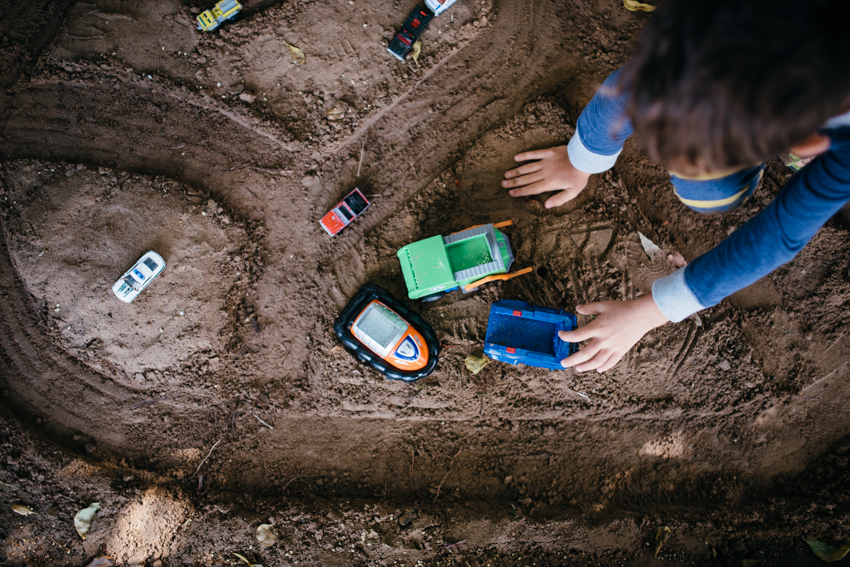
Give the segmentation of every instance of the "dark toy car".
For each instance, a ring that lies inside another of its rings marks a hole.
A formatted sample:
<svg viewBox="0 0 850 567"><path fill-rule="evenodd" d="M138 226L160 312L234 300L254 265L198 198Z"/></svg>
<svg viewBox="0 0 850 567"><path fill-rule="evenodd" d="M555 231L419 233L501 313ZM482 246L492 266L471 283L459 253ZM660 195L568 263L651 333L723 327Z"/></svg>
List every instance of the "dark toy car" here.
<svg viewBox="0 0 850 567"><path fill-rule="evenodd" d="M402 62L410 52L414 44L425 30L434 16L430 10L421 6L417 6L409 15L389 45L388 51Z"/></svg>

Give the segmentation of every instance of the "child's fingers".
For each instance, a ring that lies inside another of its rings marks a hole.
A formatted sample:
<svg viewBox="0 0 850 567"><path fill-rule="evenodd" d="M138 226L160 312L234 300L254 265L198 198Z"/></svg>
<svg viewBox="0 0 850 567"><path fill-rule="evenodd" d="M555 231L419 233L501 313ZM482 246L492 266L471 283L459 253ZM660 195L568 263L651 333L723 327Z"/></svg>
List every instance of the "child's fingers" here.
<svg viewBox="0 0 850 567"><path fill-rule="evenodd" d="M571 190L564 190L560 191L548 199L543 205L548 209L560 206L572 200L577 195Z"/></svg>
<svg viewBox="0 0 850 567"><path fill-rule="evenodd" d="M576 343L590 339L595 336L595 332L592 326L590 324L570 331L559 331L558 335L560 339L567 342Z"/></svg>
<svg viewBox="0 0 850 567"><path fill-rule="evenodd" d="M515 161L541 160L551 155L551 150L545 149L519 153L514 157Z"/></svg>
<svg viewBox="0 0 850 567"><path fill-rule="evenodd" d="M604 302L596 302L594 303L578 305L576 307L576 311L581 314L586 315L597 315L601 314L605 312L605 307Z"/></svg>
<svg viewBox="0 0 850 567"><path fill-rule="evenodd" d="M565 368L574 367L578 370L578 367L589 361L597 354L599 348L594 348L592 344L562 360L561 363Z"/></svg>
<svg viewBox="0 0 850 567"><path fill-rule="evenodd" d="M604 372L614 367L622 358L622 354L613 353L604 364L600 365L597 369L598 372Z"/></svg>
<svg viewBox="0 0 850 567"><path fill-rule="evenodd" d="M505 180L501 182L501 185L506 188L526 186L547 179L543 172L537 172L530 173L514 179Z"/></svg>
<svg viewBox="0 0 850 567"><path fill-rule="evenodd" d="M506 179L508 179L522 175L524 175L538 171L542 169L542 165L538 162L533 162L508 171L504 174Z"/></svg>
<svg viewBox="0 0 850 567"><path fill-rule="evenodd" d="M534 195L546 192L550 190L544 181L538 180L530 184L509 191L509 195L513 197L521 197ZM510 183L510 180L502 183ZM514 185L518 185L515 182Z"/></svg>

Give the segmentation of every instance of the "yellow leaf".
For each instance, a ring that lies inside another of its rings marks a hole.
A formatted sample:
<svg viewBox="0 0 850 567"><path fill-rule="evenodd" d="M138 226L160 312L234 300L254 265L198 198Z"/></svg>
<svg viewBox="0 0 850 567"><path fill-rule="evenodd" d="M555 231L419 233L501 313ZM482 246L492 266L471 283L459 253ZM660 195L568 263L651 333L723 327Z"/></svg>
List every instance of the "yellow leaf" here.
<svg viewBox="0 0 850 567"><path fill-rule="evenodd" d="M477 375L489 362L489 358L485 356L480 356L470 355L465 359L465 363L466 367L473 375Z"/></svg>
<svg viewBox="0 0 850 567"><path fill-rule="evenodd" d="M11 505L12 510L16 513L25 516L27 516L36 513L27 507L19 504Z"/></svg>
<svg viewBox="0 0 850 567"><path fill-rule="evenodd" d="M639 2L635 0L623 0L625 8L631 11L641 10L646 12L650 12L655 11L656 7L645 3Z"/></svg>
<svg viewBox="0 0 850 567"><path fill-rule="evenodd" d="M412 55L411 55L413 60L418 63L418 58L421 52L422 44L421 40L417 40L412 47Z"/></svg>
<svg viewBox="0 0 850 567"><path fill-rule="evenodd" d="M295 61L295 64L299 65L304 63L306 59L305 53L300 49L284 41L284 43L288 48Z"/></svg>

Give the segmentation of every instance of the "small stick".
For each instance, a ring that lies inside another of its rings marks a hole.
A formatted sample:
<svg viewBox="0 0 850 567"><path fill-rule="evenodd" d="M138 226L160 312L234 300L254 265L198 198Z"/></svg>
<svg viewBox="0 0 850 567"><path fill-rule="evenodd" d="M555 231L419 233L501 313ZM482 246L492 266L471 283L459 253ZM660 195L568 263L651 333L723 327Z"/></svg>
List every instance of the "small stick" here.
<svg viewBox="0 0 850 567"><path fill-rule="evenodd" d="M147 406L160 401L164 401L169 399L169 396L164 396L157 399L151 400L137 404L131 407L131 411ZM186 394L181 394L176 396L171 397L172 400L176 400Z"/></svg>
<svg viewBox="0 0 850 567"><path fill-rule="evenodd" d="M411 492L414 492L414 476L415 454L415 446L411 451L411 455L410 478L410 485Z"/></svg>
<svg viewBox="0 0 850 567"><path fill-rule="evenodd" d="M360 156L358 164L358 168L356 177L359 178L360 176L361 167L364 154L365 145L367 140L368 139L364 138L361 148L360 152Z"/></svg>
<svg viewBox="0 0 850 567"><path fill-rule="evenodd" d="M73 39L80 40L89 40L102 39L108 37L104 35L98 36L84 37L76 36L69 34L66 33L65 35Z"/></svg>
<svg viewBox="0 0 850 567"><path fill-rule="evenodd" d="M276 170L248 165L243 165L242 168L247 168L275 175L281 175L287 173L291 173L291 170Z"/></svg>
<svg viewBox="0 0 850 567"><path fill-rule="evenodd" d="M450 474L452 470L453 463L455 459L460 453L462 451L462 447L452 458L450 462L449 468L447 472L443 478L438 486L437 492L434 501L435 504L440 494L441 488L443 484Z"/></svg>
<svg viewBox="0 0 850 567"><path fill-rule="evenodd" d="M282 490L286 490L286 489L292 482L298 478L297 476L295 477L294 477L287 482L282 489Z"/></svg>
<svg viewBox="0 0 850 567"><path fill-rule="evenodd" d="M206 461L210 456L213 451L219 444L224 438L225 437L221 437L212 447L206 456L201 462L196 470L196 475L197 475L201 467Z"/></svg>
<svg viewBox="0 0 850 567"><path fill-rule="evenodd" d="M177 146L171 147L166 148L172 150L180 149L186 146L184 145L186 144L182 144Z"/></svg>
<svg viewBox="0 0 850 567"><path fill-rule="evenodd" d="M464 539L454 543L443 546L447 549L452 549L457 547L463 544L468 541L468 539Z"/></svg>
<svg viewBox="0 0 850 567"><path fill-rule="evenodd" d="M273 430L274 430L274 427L270 425L263 420L258 416L255 414L252 415L263 425Z"/></svg>

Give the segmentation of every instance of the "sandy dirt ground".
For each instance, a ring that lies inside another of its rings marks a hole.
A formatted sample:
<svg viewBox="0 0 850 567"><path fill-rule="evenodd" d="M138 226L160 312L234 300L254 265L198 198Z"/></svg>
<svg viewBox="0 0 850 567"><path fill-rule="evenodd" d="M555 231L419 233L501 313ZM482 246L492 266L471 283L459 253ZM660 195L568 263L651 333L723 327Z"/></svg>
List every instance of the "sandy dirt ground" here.
<svg viewBox="0 0 850 567"><path fill-rule="evenodd" d="M210 34L196 31L193 17L208 5L193 0L57 2L43 0L0 7L0 227L0 372L4 498L37 512L22 518L5 505L0 515L2 565L84 565L102 553L129 566L240 564L236 551L263 565L619 565L795 565L818 564L801 538L842 539L850 525L850 501L846 496L850 385L850 214L840 214L787 266L697 317L656 329L607 374L551 371L493 362L474 377L464 367L465 356L481 353L490 303L504 298L566 309L594 300L634 298L649 291L652 281L713 247L770 201L791 173L774 159L754 197L738 211L719 217L701 217L678 204L665 172L629 143L614 170L594 177L578 200L548 211L540 198L511 199L498 184L516 152L565 142L598 83L627 59L630 41L650 15L626 11L619 0L461 0L427 29L419 61L397 61L384 48L414 3L343 0L247 1L241 18ZM510 218L515 224L504 230L528 275L424 304L408 303L433 325L444 348L435 374L415 384L389 381L344 350L331 329L338 312L365 282L406 297L396 250L422 238ZM111 284L151 248L164 256L168 268L133 304L123 304L110 293ZM322 215L356 185L373 201L370 210L333 239L317 224ZM87 540L73 532L72 514L94 500L103 508ZM260 550L255 528L272 523L279 543ZM652 259L643 249L638 232L661 247ZM300 65L289 45L307 55Z"/></svg>

